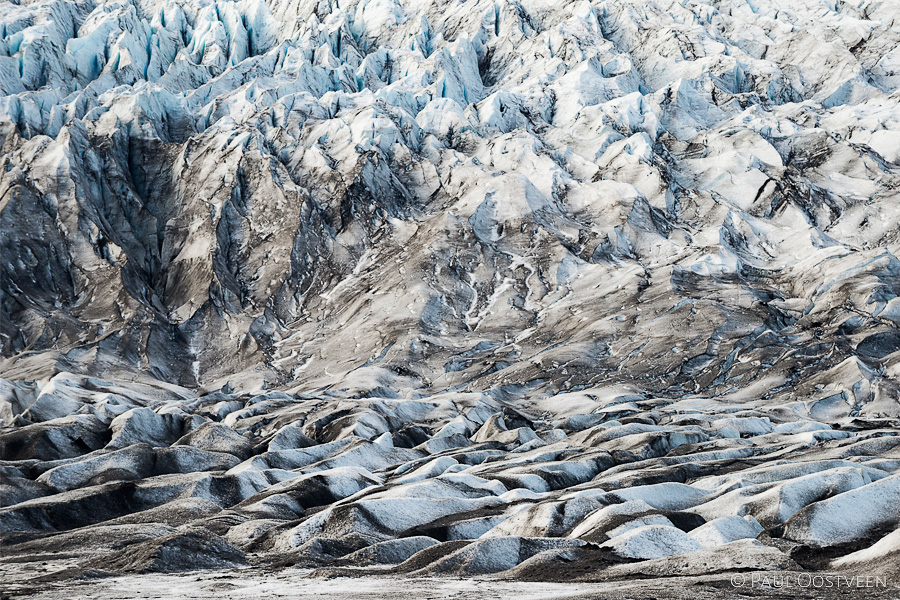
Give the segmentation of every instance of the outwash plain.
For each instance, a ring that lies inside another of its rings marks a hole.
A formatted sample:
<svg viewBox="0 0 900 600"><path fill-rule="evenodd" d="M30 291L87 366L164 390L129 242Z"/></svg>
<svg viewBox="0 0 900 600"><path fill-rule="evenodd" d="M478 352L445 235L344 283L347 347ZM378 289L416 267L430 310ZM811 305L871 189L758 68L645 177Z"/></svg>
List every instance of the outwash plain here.
<svg viewBox="0 0 900 600"><path fill-rule="evenodd" d="M331 599L896 600L900 594L900 1L888 0L0 0L0 600L326 598Z"/></svg>

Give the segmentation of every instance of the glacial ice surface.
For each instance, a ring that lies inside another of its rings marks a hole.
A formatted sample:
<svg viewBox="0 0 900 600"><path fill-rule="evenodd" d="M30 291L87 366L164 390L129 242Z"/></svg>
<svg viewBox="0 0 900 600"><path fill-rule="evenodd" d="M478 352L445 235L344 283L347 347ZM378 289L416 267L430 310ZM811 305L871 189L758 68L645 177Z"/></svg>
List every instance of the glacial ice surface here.
<svg viewBox="0 0 900 600"><path fill-rule="evenodd" d="M595 578L697 575L709 569L896 569L900 426L900 4L892 0L519 0L16 0L0 3L0 415L3 566L15 584L31 590L90 574L293 564L331 574L367 569L376 574ZM28 569L58 550L46 574Z"/></svg>

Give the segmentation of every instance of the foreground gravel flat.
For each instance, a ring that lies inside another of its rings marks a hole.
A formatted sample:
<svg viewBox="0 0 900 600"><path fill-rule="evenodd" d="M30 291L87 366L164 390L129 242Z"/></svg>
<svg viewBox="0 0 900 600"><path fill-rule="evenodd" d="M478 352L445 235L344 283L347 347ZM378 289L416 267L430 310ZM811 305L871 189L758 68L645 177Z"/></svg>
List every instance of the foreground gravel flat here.
<svg viewBox="0 0 900 600"><path fill-rule="evenodd" d="M30 589L26 586L8 586L8 598L31 598L37 600L69 600L73 598L88 600L140 599L145 600L248 600L262 598L325 598L339 600L374 600L384 598L428 600L564 600L606 599L611 600L723 600L746 598L795 598L799 600L864 599L895 600L900 597L900 585L871 588L846 587L838 588L813 587L804 577L813 578L814 573L788 572L778 573L786 578L783 585L750 585L746 583L738 587L727 577L716 576L595 583L530 582L490 579L368 577L319 579L309 578L304 570L290 570L273 573L261 573L245 570L211 573L194 573L179 575L152 574L116 577L100 580L67 582ZM762 581L768 573L744 573L747 583L755 575Z"/></svg>

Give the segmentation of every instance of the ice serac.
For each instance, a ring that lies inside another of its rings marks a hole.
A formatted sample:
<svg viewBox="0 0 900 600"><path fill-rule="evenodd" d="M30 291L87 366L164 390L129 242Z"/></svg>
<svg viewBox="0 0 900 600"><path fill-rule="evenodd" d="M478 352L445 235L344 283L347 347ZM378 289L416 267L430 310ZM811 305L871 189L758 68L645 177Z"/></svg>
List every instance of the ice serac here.
<svg viewBox="0 0 900 600"><path fill-rule="evenodd" d="M471 575L510 570L520 576L598 563L595 578L693 573L713 557L722 570L739 569L744 553L763 568L831 565L878 564L894 542L900 434L900 10L894 0L581 0L18 0L0 3L0 486L4 557L48 557L40 544L69 543L71 577L104 563L116 571L182 571L195 553L209 569L278 560L287 552L305 566L335 569L371 565L380 572Z"/></svg>

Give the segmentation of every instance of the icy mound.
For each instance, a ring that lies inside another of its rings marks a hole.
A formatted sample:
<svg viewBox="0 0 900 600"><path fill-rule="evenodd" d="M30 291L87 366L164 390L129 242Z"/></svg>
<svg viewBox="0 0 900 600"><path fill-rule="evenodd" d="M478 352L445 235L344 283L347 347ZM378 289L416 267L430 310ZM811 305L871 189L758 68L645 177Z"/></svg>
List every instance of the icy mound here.
<svg viewBox="0 0 900 600"><path fill-rule="evenodd" d="M895 545L900 403L900 12L892 0L605 0L597 2L352 0L19 0L0 4L0 417L3 554L22 564L60 544L64 573L184 570L194 552L201 567L285 564L423 575L568 572L573 579L695 573L713 558L718 570L740 569L743 554L761 568L839 568L882 563Z"/></svg>

